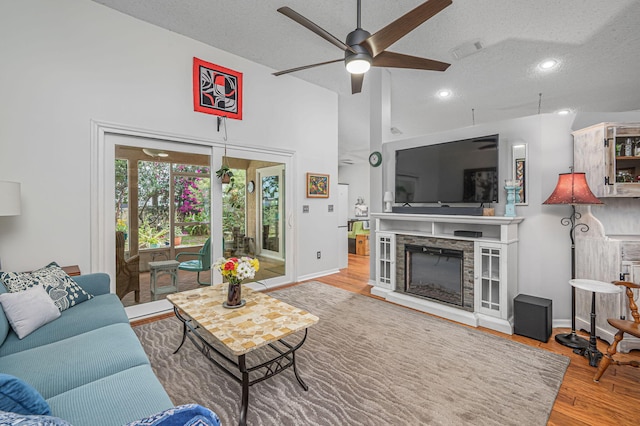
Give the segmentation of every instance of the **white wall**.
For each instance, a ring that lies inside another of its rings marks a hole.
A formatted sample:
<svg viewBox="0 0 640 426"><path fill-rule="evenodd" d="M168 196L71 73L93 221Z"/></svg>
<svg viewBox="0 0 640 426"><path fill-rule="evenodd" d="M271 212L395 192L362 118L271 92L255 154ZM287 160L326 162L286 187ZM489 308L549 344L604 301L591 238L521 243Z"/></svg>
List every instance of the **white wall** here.
<svg viewBox="0 0 640 426"><path fill-rule="evenodd" d="M192 57L196 57L242 72L244 76L244 112L242 121L228 121L229 144L254 146L295 151L294 171L295 200L291 200L297 234L296 271L299 277L337 268L337 257L332 252L337 221L334 214L327 214L325 205L337 202L337 94L289 76L276 78L270 74L273 70L127 16L87 0L27 0L0 2L0 52L3 64L0 73L0 179L22 182L22 216L0 219L0 257L4 270L26 270L42 266L53 260L61 264L78 264L83 272L90 272L90 120L97 120L218 142L222 142L222 135L216 132L216 117L192 111ZM304 178L307 171L333 175L330 200L306 200ZM304 216L300 213L304 203L313 204L312 212ZM317 249L326 253L321 261L316 260Z"/></svg>

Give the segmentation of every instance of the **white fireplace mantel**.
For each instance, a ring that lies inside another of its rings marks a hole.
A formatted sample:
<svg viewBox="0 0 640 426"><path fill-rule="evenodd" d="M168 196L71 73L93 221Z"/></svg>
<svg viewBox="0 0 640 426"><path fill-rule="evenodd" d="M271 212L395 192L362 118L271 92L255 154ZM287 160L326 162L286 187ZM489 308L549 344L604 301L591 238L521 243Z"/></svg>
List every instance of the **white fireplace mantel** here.
<svg viewBox="0 0 640 426"><path fill-rule="evenodd" d="M376 281L371 293L392 302L476 327L481 326L509 334L513 334L513 300L518 292L517 273L518 237L518 226L524 219L520 217L444 215L391 213L375 213L370 216L375 220L376 264ZM421 238L453 240L472 241L474 245L474 302L472 311L437 301L407 294L397 290L405 287L404 279L396 278L396 262L404 262L404 249L396 246L396 239L399 235ZM470 235L455 235L455 231L469 231L476 235Z"/></svg>

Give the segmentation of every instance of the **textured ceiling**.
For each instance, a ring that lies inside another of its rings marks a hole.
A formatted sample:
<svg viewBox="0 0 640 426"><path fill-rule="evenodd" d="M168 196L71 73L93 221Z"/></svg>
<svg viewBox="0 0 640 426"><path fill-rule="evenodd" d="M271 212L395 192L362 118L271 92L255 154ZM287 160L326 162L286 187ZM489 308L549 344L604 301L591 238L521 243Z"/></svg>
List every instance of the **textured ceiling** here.
<svg viewBox="0 0 640 426"><path fill-rule="evenodd" d="M446 72L389 69L391 80L391 125L401 130L404 137L482 123L536 114L542 92L540 111L545 113L568 107L577 112L614 112L640 110L640 0L603 1L599 0L453 0L453 4L390 47L391 51L452 63ZM202 0L93 0L116 10L278 70L342 58L342 51L275 10L282 6L288 6L342 40L356 27L356 0L266 0L240 1ZM368 81L366 77L362 94L351 95L348 75L341 62L278 77L302 79L337 92L341 97L340 158L365 159L368 151ZM373 33L423 2L419 0L362 0L362 27ZM480 40L484 49L457 60L452 53L454 49ZM561 63L554 71L540 72L536 65L545 58L555 58ZM437 99L436 92L442 88L449 88L454 94L446 100Z"/></svg>

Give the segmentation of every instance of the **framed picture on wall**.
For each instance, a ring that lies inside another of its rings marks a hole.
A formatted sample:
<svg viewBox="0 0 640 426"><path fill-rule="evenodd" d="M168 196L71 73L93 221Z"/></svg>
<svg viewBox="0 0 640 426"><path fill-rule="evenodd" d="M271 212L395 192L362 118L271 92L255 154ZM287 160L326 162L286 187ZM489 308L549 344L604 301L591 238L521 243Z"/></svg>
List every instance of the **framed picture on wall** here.
<svg viewBox="0 0 640 426"><path fill-rule="evenodd" d="M235 119L242 120L242 84L243 74L239 72L210 63L194 57L193 60L193 87L194 111Z"/></svg>
<svg viewBox="0 0 640 426"><path fill-rule="evenodd" d="M516 200L517 203L526 203L526 191L525 193L526 184L525 180L526 176L525 172L526 170L526 159L515 159L515 178L518 182L519 186L518 195L520 196Z"/></svg>
<svg viewBox="0 0 640 426"><path fill-rule="evenodd" d="M307 198L329 198L329 174L306 173L306 178Z"/></svg>

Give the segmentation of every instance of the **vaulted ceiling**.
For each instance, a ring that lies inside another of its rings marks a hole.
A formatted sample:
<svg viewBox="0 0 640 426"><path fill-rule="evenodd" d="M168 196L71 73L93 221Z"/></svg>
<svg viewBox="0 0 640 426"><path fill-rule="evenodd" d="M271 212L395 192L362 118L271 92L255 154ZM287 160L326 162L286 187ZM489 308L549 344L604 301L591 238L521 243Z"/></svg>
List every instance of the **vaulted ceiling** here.
<svg viewBox="0 0 640 426"><path fill-rule="evenodd" d="M391 86L391 126L401 131L404 137L563 109L579 112L618 112L640 110L640 2L633 0L604 1L600 0L454 0L452 4L391 46L391 51L452 63L445 72L389 69ZM93 0L113 9L267 66L276 71L341 58L343 51L275 10L287 5L341 40L356 27L356 0L249 0L239 1L205 0ZM366 77L362 92L352 96L349 76L342 63L338 62L273 78L299 78L339 93L341 107L349 116L341 113L340 136L340 158L366 159L369 140L367 125L368 101L368 81ZM362 27L372 34L422 3L424 0L362 0ZM558 61L556 68L545 71L538 68L539 62L550 58ZM442 100L437 94L440 89L451 90L451 96Z"/></svg>

